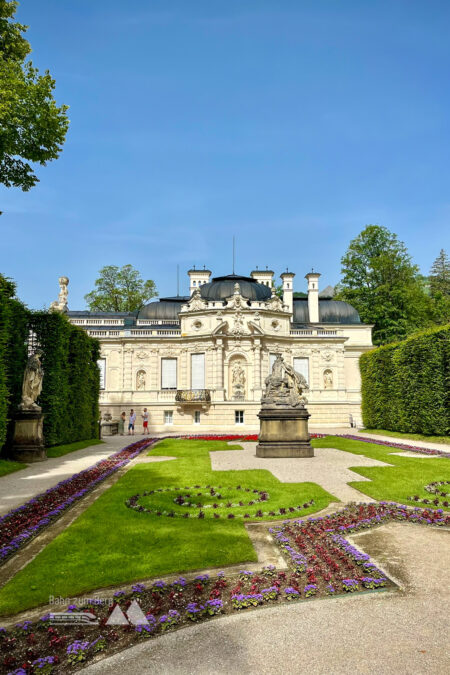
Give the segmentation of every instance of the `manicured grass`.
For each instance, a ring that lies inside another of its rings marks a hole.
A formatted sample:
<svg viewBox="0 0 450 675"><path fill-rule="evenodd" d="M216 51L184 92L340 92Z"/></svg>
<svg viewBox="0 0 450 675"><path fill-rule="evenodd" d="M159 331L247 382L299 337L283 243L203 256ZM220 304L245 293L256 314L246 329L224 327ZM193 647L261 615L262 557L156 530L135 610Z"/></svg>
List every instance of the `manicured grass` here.
<svg viewBox="0 0 450 675"><path fill-rule="evenodd" d="M395 501L413 506L414 502L408 501L406 497L418 495L424 498L432 498L431 494L424 490L424 486L434 481L450 480L450 460L445 458L403 457L393 454L399 450L392 447L329 436L324 438L314 440L313 444L316 448L325 447L331 447L382 461L393 465L388 467L362 467L354 466L351 470L369 479L371 482L352 482L348 484L361 492L377 500L384 500Z"/></svg>
<svg viewBox="0 0 450 675"><path fill-rule="evenodd" d="M237 449L241 446L228 446L225 442L172 439L161 442L151 451L150 455L175 456L176 460L138 465L132 468L6 585L0 590L0 614L13 613L47 602L50 595L71 597L96 588L124 583L153 576L257 560L256 555L245 529L243 520L226 520L169 518L133 511L125 506L125 500L135 494L150 489L168 486L241 486L268 491L270 502L253 506L254 512L261 506L268 510L301 504L314 498L315 505L296 514L303 516L323 508L336 499L315 483L282 484L267 470L211 472L209 451Z"/></svg>
<svg viewBox="0 0 450 675"><path fill-rule="evenodd" d="M450 444L450 436L427 436L422 434L412 433L407 433L396 432L379 429L362 429L359 431L376 435L382 435L389 436L395 438L402 439L406 443L411 440L427 441L431 443L437 443Z"/></svg>
<svg viewBox="0 0 450 675"><path fill-rule="evenodd" d="M59 457L77 450L83 449L87 447L105 443L104 441L97 439L91 439L89 440L78 441L70 444L51 447L47 449L47 457L52 458Z"/></svg>
<svg viewBox="0 0 450 675"><path fill-rule="evenodd" d="M19 462L2 459L0 459L0 477L7 475L14 472L18 471L27 467L27 464Z"/></svg>

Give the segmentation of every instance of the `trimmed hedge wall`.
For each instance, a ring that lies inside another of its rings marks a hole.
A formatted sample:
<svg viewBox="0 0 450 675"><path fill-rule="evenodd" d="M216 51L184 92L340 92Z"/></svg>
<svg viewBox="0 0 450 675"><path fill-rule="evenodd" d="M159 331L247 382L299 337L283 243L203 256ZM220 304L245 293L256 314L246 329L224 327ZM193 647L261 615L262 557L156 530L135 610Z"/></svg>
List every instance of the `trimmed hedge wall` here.
<svg viewBox="0 0 450 675"><path fill-rule="evenodd" d="M368 428L433 435L450 435L450 325L417 333L402 342L380 347L361 356L360 361L360 368L362 380L362 413L364 425Z"/></svg>
<svg viewBox="0 0 450 675"><path fill-rule="evenodd" d="M31 327L43 352L42 362L44 373L42 393L39 400L44 414L44 437L47 447L98 437L99 409L98 405L99 393L99 372L97 364L100 350L98 341L88 336L83 329L73 326L63 314L40 312L32 314Z"/></svg>
<svg viewBox="0 0 450 675"><path fill-rule="evenodd" d="M11 418L21 399L23 373L27 359L27 347L26 342L28 334L28 324L30 312L23 304L12 296L14 292L14 285L3 277L0 280L0 450L4 443L11 439L13 431L13 424L11 424Z"/></svg>

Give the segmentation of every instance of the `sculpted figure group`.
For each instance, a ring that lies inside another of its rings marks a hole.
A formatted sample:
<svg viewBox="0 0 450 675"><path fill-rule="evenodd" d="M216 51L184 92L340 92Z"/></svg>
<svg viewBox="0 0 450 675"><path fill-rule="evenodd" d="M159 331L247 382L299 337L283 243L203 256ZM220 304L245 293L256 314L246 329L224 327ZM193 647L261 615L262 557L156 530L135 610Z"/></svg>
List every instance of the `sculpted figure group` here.
<svg viewBox="0 0 450 675"><path fill-rule="evenodd" d="M279 406L288 407L304 407L307 400L303 395L303 391L308 390L308 385L305 378L300 374L295 371L293 367L286 363L280 355L277 355L271 372L265 381L265 390L262 399L262 407L275 407Z"/></svg>

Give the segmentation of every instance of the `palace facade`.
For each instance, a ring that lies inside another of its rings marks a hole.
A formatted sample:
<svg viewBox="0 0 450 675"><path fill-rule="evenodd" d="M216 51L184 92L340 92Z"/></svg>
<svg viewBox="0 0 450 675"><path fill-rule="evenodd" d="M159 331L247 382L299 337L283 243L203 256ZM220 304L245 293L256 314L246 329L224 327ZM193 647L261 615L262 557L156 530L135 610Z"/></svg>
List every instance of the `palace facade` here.
<svg viewBox="0 0 450 675"><path fill-rule="evenodd" d="M257 432L259 428L258 414L265 380L278 353L306 378L310 389L306 392L311 427L348 427L352 423L361 425L359 356L372 347L372 326L362 324L356 310L346 302L333 300L331 287L319 292L319 273L307 273L307 295L294 297L294 273L286 272L281 275L283 292L282 299L275 294L274 273L269 270L254 270L249 276L231 275L212 278L209 269L188 271L191 295L161 298L146 305L138 312L130 313L71 311L64 307L70 321L86 330L101 342L101 384L100 405L102 414L111 414L114 419L134 408L138 416L138 432L141 410L148 407L151 431L176 433L235 432Z"/></svg>

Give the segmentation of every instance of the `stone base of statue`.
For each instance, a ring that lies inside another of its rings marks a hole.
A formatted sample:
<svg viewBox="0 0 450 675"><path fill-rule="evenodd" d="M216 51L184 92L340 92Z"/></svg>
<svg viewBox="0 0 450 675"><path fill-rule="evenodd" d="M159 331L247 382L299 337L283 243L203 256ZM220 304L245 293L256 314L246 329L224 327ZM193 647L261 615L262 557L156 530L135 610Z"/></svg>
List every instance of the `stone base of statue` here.
<svg viewBox="0 0 450 675"><path fill-rule="evenodd" d="M256 456L264 458L302 458L314 456L314 451L310 443L310 437L308 431L308 420L310 416L305 407L272 407L263 407L258 416L260 420L260 428L259 441L256 447Z"/></svg>
<svg viewBox="0 0 450 675"><path fill-rule="evenodd" d="M15 418L15 427L12 448L10 454L11 458L17 461L28 463L38 462L47 459L46 450L44 446L43 427L44 416L40 410L23 410L16 413Z"/></svg>

